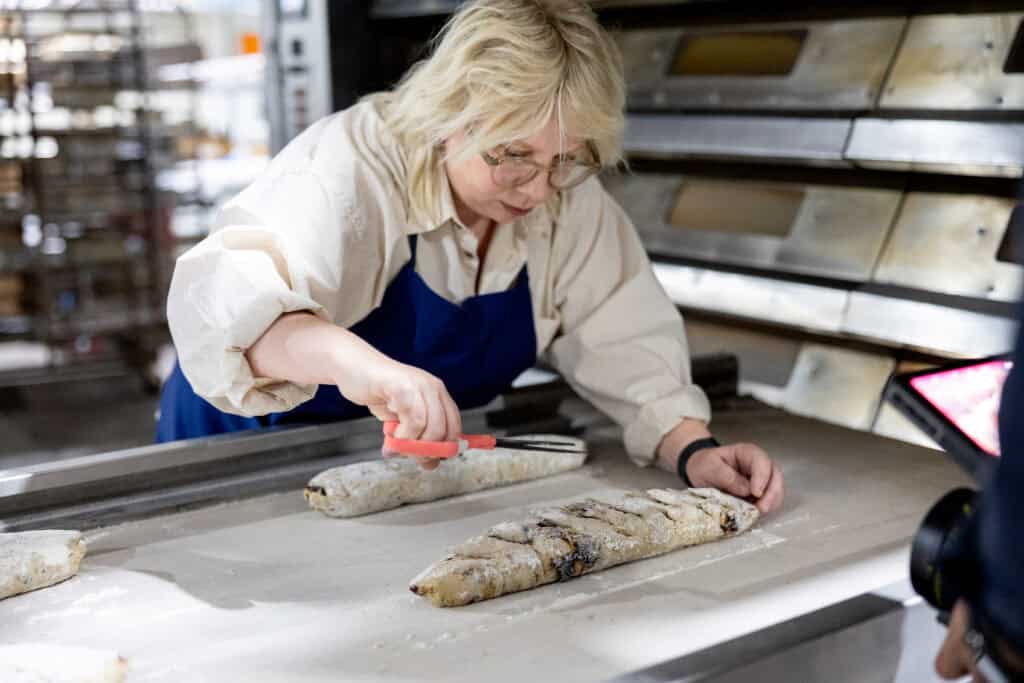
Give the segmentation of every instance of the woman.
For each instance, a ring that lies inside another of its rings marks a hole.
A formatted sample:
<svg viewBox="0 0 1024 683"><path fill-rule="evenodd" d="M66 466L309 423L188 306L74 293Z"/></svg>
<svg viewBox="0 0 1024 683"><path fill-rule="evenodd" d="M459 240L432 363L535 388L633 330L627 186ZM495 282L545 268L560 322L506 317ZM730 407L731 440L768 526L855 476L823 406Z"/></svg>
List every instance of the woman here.
<svg viewBox="0 0 1024 683"><path fill-rule="evenodd" d="M462 6L444 29L430 58L414 66L394 91L373 96L310 127L283 150L262 176L223 209L216 232L178 259L169 295L168 318L180 360L163 393L158 439L170 440L287 422L315 423L372 414L383 420L400 420L399 438L452 439L462 430L458 411L490 402L543 353L577 391L623 425L628 454L640 465L657 464L692 481L756 499L765 512L781 505L784 483L778 467L755 445L716 446L707 429L709 402L691 381L687 346L681 318L656 281L632 224L593 175L621 160L624 90L621 57L586 5L578 0L482 0Z"/></svg>

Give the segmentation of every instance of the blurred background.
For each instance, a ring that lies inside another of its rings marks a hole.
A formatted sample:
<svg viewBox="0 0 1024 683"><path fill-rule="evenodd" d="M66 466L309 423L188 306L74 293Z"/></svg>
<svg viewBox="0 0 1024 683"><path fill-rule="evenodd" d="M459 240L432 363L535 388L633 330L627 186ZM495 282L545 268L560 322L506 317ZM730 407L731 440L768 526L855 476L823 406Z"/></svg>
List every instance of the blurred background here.
<svg viewBox="0 0 1024 683"><path fill-rule="evenodd" d="M262 170L269 152L260 2L256 0L137 1L0 3L0 435L0 454L61 457L151 442L156 391L173 361L163 304L175 256L207 234L214 210Z"/></svg>

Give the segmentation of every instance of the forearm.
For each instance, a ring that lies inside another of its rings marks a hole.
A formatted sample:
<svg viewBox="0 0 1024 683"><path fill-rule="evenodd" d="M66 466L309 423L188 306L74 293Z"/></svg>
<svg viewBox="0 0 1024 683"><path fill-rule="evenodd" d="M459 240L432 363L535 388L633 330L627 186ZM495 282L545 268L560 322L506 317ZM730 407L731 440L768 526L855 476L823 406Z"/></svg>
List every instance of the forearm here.
<svg viewBox="0 0 1024 683"><path fill-rule="evenodd" d="M658 467L672 473L676 473L678 459L681 452L687 445L698 439L712 436L705 422L692 418L684 418L678 425L665 435L658 446L656 462Z"/></svg>
<svg viewBox="0 0 1024 683"><path fill-rule="evenodd" d="M354 333L344 328L327 322L309 313L298 312L280 316L247 351L246 356L254 376L271 378L302 384L342 384L345 380L386 357Z"/></svg>

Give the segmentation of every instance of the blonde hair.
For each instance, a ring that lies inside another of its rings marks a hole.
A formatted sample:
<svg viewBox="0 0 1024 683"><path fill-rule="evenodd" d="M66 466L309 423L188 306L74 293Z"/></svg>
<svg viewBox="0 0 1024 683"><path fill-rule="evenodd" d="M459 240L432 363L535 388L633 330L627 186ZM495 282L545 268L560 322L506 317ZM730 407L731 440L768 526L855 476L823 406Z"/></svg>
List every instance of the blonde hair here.
<svg viewBox="0 0 1024 683"><path fill-rule="evenodd" d="M461 130L467 134L463 157L535 135L555 116L564 137L579 137L591 142L604 166L615 166L621 159L625 93L621 53L583 0L477 0L461 6L434 40L432 56L414 65L392 92L377 96L386 124L401 144L407 167L410 219L426 221L435 214L443 175L443 142Z"/></svg>

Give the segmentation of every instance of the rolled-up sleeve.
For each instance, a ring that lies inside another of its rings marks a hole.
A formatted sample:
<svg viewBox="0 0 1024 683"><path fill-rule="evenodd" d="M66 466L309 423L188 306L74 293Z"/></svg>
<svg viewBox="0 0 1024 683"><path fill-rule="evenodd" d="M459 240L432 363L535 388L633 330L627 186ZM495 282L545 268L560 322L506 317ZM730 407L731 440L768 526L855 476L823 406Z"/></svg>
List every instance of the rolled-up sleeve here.
<svg viewBox="0 0 1024 683"><path fill-rule="evenodd" d="M685 417L710 421L710 407L704 392L692 383L689 353L682 318L657 281L633 225L623 211L594 178L566 195L561 208L552 256L557 271L553 297L562 325L546 356L580 394L623 426L626 450L639 466L652 464L659 441Z"/></svg>
<svg viewBox="0 0 1024 683"><path fill-rule="evenodd" d="M168 297L168 321L183 371L195 391L220 410L250 416L290 409L312 397L317 387L254 377L245 355L246 350L285 312L309 311L326 318L324 308L310 296L307 271L282 237L259 227L232 225L211 236L178 259Z"/></svg>
<svg viewBox="0 0 1024 683"><path fill-rule="evenodd" d="M328 321L348 327L377 306L387 283L386 232L402 233L401 218L390 209L394 190L337 130L329 145L324 142L329 124L309 133L311 139L295 141L306 148L288 149L252 184L220 211L215 232L178 258L168 296L168 322L183 372L196 392L222 411L249 416L289 410L312 397L318 387L255 376L244 354L282 314L306 310Z"/></svg>

